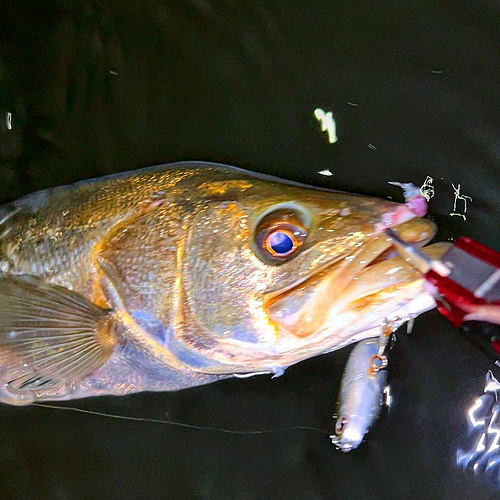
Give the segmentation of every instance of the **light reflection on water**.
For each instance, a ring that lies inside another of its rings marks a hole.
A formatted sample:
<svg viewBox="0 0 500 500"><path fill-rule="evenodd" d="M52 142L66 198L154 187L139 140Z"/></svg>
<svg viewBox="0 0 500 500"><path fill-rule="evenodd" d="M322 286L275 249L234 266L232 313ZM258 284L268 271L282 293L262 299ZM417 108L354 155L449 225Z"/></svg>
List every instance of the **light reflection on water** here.
<svg viewBox="0 0 500 500"><path fill-rule="evenodd" d="M457 449L456 458L456 465L466 471L471 471L477 476L481 475L485 476L495 485L500 488L500 383L493 375L490 370L486 376L486 381L483 394L473 403L467 413L468 432L463 447Z"/></svg>

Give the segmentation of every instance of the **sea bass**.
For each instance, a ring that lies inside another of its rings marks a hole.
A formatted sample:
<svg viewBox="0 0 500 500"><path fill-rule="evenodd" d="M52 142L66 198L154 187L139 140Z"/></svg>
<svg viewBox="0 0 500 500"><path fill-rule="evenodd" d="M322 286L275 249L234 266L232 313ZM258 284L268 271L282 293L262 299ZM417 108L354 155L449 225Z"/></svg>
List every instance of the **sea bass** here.
<svg viewBox="0 0 500 500"><path fill-rule="evenodd" d="M100 395L121 395L141 391L172 391L213 382L230 376L260 373L280 374L289 365L375 335L385 318L414 316L435 306L418 272L400 258L390 259L391 241L382 231L392 225L405 240L425 244L434 236L434 224L417 216L411 205L309 187L216 164L190 162L165 165L38 192L0 208L0 401L21 405L37 400L71 399Z"/></svg>

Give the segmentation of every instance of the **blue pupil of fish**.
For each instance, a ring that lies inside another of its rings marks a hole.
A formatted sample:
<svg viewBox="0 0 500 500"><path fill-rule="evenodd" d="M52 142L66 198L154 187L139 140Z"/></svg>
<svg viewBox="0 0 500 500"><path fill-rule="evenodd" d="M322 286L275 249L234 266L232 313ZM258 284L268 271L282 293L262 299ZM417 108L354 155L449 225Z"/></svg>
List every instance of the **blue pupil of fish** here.
<svg viewBox="0 0 500 500"><path fill-rule="evenodd" d="M290 232L286 230L281 229L271 232L267 237L265 243L266 248L271 255L278 257L285 257L289 255L295 251L298 246L298 242L296 237Z"/></svg>

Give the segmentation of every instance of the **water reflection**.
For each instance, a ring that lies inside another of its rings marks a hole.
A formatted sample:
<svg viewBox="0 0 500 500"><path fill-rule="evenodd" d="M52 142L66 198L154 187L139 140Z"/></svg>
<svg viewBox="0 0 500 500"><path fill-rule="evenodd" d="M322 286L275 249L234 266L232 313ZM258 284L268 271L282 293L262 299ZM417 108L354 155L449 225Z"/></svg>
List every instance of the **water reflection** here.
<svg viewBox="0 0 500 500"><path fill-rule="evenodd" d="M5 121L6 126L7 130L11 130L12 128L12 113L10 112L6 112Z"/></svg>
<svg viewBox="0 0 500 500"><path fill-rule="evenodd" d="M493 375L490 370L486 376L486 381L483 395L477 398L467 413L468 432L464 444L464 448L457 449L456 461L457 465L464 470L470 470L476 475L485 475L500 487L500 393L500 383Z"/></svg>

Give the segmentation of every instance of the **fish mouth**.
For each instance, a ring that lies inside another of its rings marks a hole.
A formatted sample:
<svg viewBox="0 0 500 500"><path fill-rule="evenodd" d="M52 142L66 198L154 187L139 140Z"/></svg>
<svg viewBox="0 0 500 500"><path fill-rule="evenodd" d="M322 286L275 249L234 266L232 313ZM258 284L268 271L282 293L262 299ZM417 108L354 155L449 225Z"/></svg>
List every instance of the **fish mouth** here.
<svg viewBox="0 0 500 500"><path fill-rule="evenodd" d="M395 314L398 307L397 292L402 292L402 298L407 301L425 293L422 287L411 286L418 282L421 286L422 280L420 273L400 257L389 237L383 232L371 237L360 247L348 255L337 256L324 266L291 287L269 298L265 303L265 307L271 319L278 327L283 337L291 336L306 339L325 331L332 331L332 321L338 325L346 322L348 317L353 322L370 311L372 323L380 324L384 316L377 317L375 310L377 304L389 299L394 306ZM416 218L394 228L402 238L413 243L436 258L443 254L448 245L438 244L425 247L435 235L436 227L428 220ZM388 307L379 307L380 311L390 312Z"/></svg>

